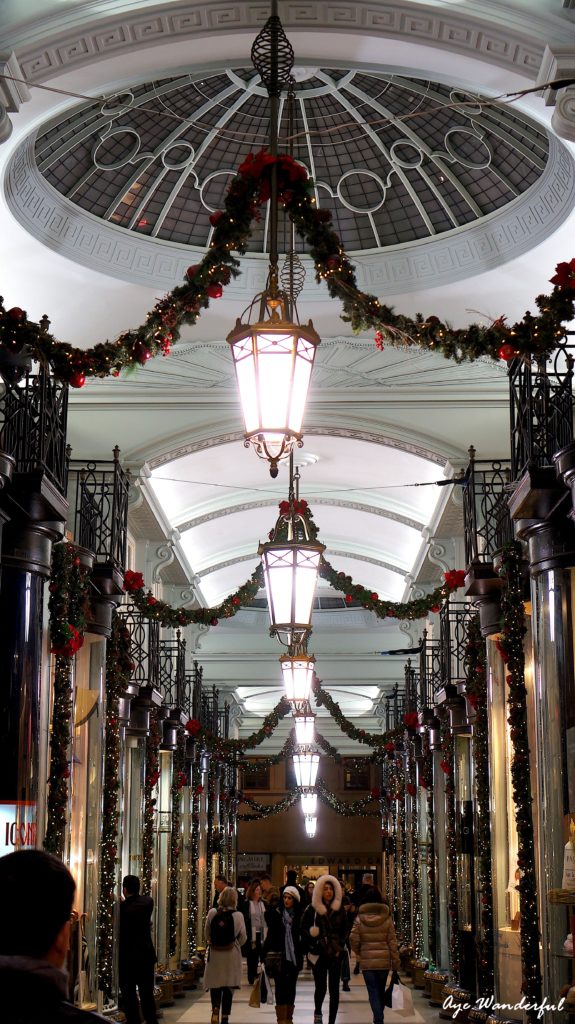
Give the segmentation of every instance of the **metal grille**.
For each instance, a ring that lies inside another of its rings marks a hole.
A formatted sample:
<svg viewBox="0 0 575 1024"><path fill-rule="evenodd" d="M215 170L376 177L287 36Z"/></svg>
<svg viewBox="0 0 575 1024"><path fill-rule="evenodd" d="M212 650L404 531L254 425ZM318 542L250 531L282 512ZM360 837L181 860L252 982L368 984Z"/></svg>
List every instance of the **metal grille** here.
<svg viewBox="0 0 575 1024"><path fill-rule="evenodd" d="M400 691L399 683L395 683L393 690L388 694L385 695L386 706L385 707L385 731L393 729L402 723L403 714L405 713L405 693Z"/></svg>
<svg viewBox="0 0 575 1024"><path fill-rule="evenodd" d="M179 629L174 640L160 640L158 653L159 689L164 706L172 708L183 708L185 697L185 656L186 642L181 637Z"/></svg>
<svg viewBox="0 0 575 1024"><path fill-rule="evenodd" d="M124 570L126 558L129 476L122 468L119 462L119 447L113 450L113 462L90 462L81 468L71 467L70 475L74 480L76 493L74 537L79 544L94 553L97 562L111 563Z"/></svg>
<svg viewBox="0 0 575 1024"><path fill-rule="evenodd" d="M68 386L53 379L43 365L39 365L37 373L27 372L18 385L5 383L4 392L0 398L0 448L15 459L17 472L22 473L43 472L63 496L67 493L68 457L66 445L67 413L68 409Z"/></svg>
<svg viewBox="0 0 575 1024"><path fill-rule="evenodd" d="M131 656L134 667L132 679L142 687L148 686L158 690L160 673L159 668L159 623L148 619L133 605L127 605L120 608L119 612L124 618L130 632L131 642Z"/></svg>
<svg viewBox="0 0 575 1024"><path fill-rule="evenodd" d="M461 603L445 604L441 609L440 618L441 680L443 688L465 678L465 659L467 644L467 624L476 614L471 604Z"/></svg>
<svg viewBox="0 0 575 1024"><path fill-rule="evenodd" d="M509 371L511 428L511 468L513 481L519 479L530 466L539 467L552 466L554 454L573 440L573 346L564 341L548 360L532 361L514 360Z"/></svg>
<svg viewBox="0 0 575 1024"><path fill-rule="evenodd" d="M428 639L427 630L424 630L421 639L419 677L419 703L418 710L431 709L435 703L435 695L441 686L441 672L442 666L440 641Z"/></svg>
<svg viewBox="0 0 575 1024"><path fill-rule="evenodd" d="M184 673L183 690L183 701L182 706L185 713L192 719L200 720L202 683L203 669L196 660L194 660L191 673Z"/></svg>
<svg viewBox="0 0 575 1024"><path fill-rule="evenodd" d="M470 462L466 472L463 493L463 501L466 567L476 563L489 563L506 542L513 538L513 528L507 501L508 490L512 478L510 460L484 461L474 461L475 450L470 448Z"/></svg>

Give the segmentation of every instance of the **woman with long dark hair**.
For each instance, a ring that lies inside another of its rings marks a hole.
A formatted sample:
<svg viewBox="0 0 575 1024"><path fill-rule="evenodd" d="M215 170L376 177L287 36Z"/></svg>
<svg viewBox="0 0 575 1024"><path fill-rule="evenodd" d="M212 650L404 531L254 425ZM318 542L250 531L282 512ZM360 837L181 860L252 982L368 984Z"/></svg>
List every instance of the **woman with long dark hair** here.
<svg viewBox="0 0 575 1024"><path fill-rule="evenodd" d="M303 964L303 955L301 945L301 918L300 893L295 886L288 885L283 888L281 906L266 910L267 935L264 945L264 962L269 953L280 954L273 975L275 982L276 1015L278 1023L292 1024L295 1003L297 979Z"/></svg>
<svg viewBox="0 0 575 1024"><path fill-rule="evenodd" d="M322 1006L329 984L329 1017L328 1024L335 1024L339 1003L339 989L342 957L348 934L348 916L342 908L342 890L338 879L331 875L323 875L316 881L311 904L306 910L302 920L302 942L308 958L312 965L315 986L314 995L314 1024L323 1024Z"/></svg>
<svg viewBox="0 0 575 1024"><path fill-rule="evenodd" d="M262 948L266 936L267 928L265 917L266 906L263 899L262 889L259 880L254 880L249 886L246 893L246 899L243 907L247 936L245 948L247 963L248 982L252 985L255 980L258 972L258 966L262 956Z"/></svg>

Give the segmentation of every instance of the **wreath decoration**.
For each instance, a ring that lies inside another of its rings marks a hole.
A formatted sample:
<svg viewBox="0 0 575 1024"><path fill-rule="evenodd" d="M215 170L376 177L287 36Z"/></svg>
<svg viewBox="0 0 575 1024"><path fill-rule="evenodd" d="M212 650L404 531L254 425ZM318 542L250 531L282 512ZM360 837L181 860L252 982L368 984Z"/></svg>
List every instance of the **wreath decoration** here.
<svg viewBox="0 0 575 1024"><path fill-rule="evenodd" d="M331 296L342 301L342 319L357 333L373 328L376 346L415 346L438 353L457 362L472 361L484 356L509 361L518 356L547 356L565 333L561 325L575 316L575 259L557 265L551 294L537 296L538 315L528 313L511 327L502 315L489 325L473 324L463 329L450 328L437 315L409 317L395 311L358 287L354 269L333 227L331 210L315 207L314 183L303 166L288 155L273 156L264 149L245 158L229 186L222 208L209 216L214 230L207 252L198 264L188 267L184 281L156 303L140 326L121 333L116 339L83 349L56 340L49 332L47 317L37 324L29 320L21 307L5 309L0 298L0 346L15 354L22 351L50 365L56 378L80 389L88 377L119 376L122 369L141 366L160 353L168 357L184 326L195 325L203 309L222 296L224 287L240 273L240 262L232 253L245 254L253 220L261 218L260 207L270 199L271 166L277 165L278 200L309 248L318 281L324 280Z"/></svg>

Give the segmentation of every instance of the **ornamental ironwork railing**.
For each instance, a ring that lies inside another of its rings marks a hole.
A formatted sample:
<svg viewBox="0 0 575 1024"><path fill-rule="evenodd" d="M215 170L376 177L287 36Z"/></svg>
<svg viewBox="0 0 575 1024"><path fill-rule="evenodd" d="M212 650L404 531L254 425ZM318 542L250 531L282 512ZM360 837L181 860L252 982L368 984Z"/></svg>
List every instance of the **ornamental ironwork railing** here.
<svg viewBox="0 0 575 1024"><path fill-rule="evenodd" d="M443 687L465 678L465 660L467 645L467 629L469 621L477 614L470 603L451 603L443 606L440 613L441 683Z"/></svg>
<svg viewBox="0 0 575 1024"><path fill-rule="evenodd" d="M43 364L38 364L34 373L23 363L19 366L1 363L0 368L4 389L0 399L0 450L15 460L15 471L22 474L43 473L61 495L66 495L68 470L68 454L66 444L68 401L68 385L55 380Z"/></svg>
<svg viewBox="0 0 575 1024"><path fill-rule="evenodd" d="M399 683L396 682L391 692L383 696L386 702L385 709L385 731L393 729L402 724L402 720L406 709L405 693L400 691Z"/></svg>
<svg viewBox="0 0 575 1024"><path fill-rule="evenodd" d="M420 683L419 674L412 664L411 659L408 659L404 668L405 676L405 710L408 712L418 710L419 698L419 691Z"/></svg>
<svg viewBox="0 0 575 1024"><path fill-rule="evenodd" d="M195 659L192 666L192 672L184 674L183 693L183 709L190 719L200 720L203 669Z"/></svg>
<svg viewBox="0 0 575 1024"><path fill-rule="evenodd" d="M119 614L122 615L130 632L131 644L131 657L134 668L132 674L132 680L141 687L150 687L159 691L160 681L160 659L159 622L147 619L134 605L127 604L119 609Z"/></svg>
<svg viewBox="0 0 575 1024"><path fill-rule="evenodd" d="M429 638L427 630L424 630L420 641L419 674L418 711L422 711L432 708L435 703L435 695L441 686L442 668L441 646L438 640Z"/></svg>
<svg viewBox="0 0 575 1024"><path fill-rule="evenodd" d="M96 563L107 563L123 570L126 562L128 499L130 476L119 463L120 449L116 446L113 450L113 461L93 461L81 466L72 462L70 469L71 484L75 489L74 536L77 543L94 553Z"/></svg>
<svg viewBox="0 0 575 1024"><path fill-rule="evenodd" d="M218 710L218 736L223 739L229 739L230 711L230 706L227 701L225 701L223 707Z"/></svg>
<svg viewBox="0 0 575 1024"><path fill-rule="evenodd" d="M513 539L513 526L507 501L512 477L511 460L475 461L475 449L470 447L469 452L470 460L464 477L463 500L465 546L465 559L467 567L479 563L491 563L496 552L500 551L506 542Z"/></svg>
<svg viewBox="0 0 575 1024"><path fill-rule="evenodd" d="M564 339L547 360L531 361L516 358L510 365L509 374L511 429L511 469L513 482L519 479L529 466L538 467L553 466L553 455L573 440L573 346Z"/></svg>
<svg viewBox="0 0 575 1024"><path fill-rule="evenodd" d="M178 629L174 639L160 640L158 653L159 689L162 699L164 707L184 709L185 691L185 656L186 642L181 637L180 631Z"/></svg>

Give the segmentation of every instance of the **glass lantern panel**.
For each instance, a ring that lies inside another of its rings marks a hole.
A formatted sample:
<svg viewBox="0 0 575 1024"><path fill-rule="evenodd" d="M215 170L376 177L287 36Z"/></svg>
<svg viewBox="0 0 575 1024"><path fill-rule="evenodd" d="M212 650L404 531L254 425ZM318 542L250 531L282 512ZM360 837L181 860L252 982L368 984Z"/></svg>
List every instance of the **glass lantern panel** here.
<svg viewBox="0 0 575 1024"><path fill-rule="evenodd" d="M306 745L314 742L314 716L296 716L295 719L296 743Z"/></svg>
<svg viewBox="0 0 575 1024"><path fill-rule="evenodd" d="M259 406L255 365L255 361L252 348L252 338L248 338L231 346L232 350L245 425L246 433L251 433L259 428Z"/></svg>
<svg viewBox="0 0 575 1024"><path fill-rule="evenodd" d="M295 432L300 434L314 360L315 352L315 347L304 339L299 338L294 371L293 384L288 424L289 428Z"/></svg>
<svg viewBox="0 0 575 1024"><path fill-rule="evenodd" d="M307 660L287 659L281 662L287 700L307 700L310 693L314 669L314 663Z"/></svg>
<svg viewBox="0 0 575 1024"><path fill-rule="evenodd" d="M293 335L259 334L254 338L257 349L257 356L262 429L286 428L293 380L293 369L295 340Z"/></svg>
<svg viewBox="0 0 575 1024"><path fill-rule="evenodd" d="M314 816L305 816L305 827L308 837L312 838L315 836L317 828L317 818Z"/></svg>
<svg viewBox="0 0 575 1024"><path fill-rule="evenodd" d="M300 798L302 811L306 816L315 815L317 808L317 793L303 793Z"/></svg>

